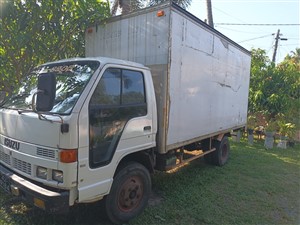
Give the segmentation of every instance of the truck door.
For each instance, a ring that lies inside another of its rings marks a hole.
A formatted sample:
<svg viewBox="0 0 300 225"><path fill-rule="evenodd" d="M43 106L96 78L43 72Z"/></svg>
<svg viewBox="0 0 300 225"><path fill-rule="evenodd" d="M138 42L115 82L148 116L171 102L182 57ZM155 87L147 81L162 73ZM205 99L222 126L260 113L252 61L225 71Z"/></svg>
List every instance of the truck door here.
<svg viewBox="0 0 300 225"><path fill-rule="evenodd" d="M78 175L79 185L79 201L91 200L108 193L113 179L114 172L121 158L128 153L153 147L155 143L155 136L152 130L152 110L148 110L144 75L141 71L137 71L124 68L114 68L106 69L97 85L93 90L86 108L88 116L85 119L88 125L87 129L80 129L80 132L86 130L88 131L87 135L88 149L79 151L79 170Z"/></svg>
<svg viewBox="0 0 300 225"><path fill-rule="evenodd" d="M90 154L90 166L93 168L108 164L111 160L118 144L124 127L131 118L142 117L147 115L147 107L144 93L143 74L140 72L115 68L111 68L106 70L90 101L89 108Z"/></svg>

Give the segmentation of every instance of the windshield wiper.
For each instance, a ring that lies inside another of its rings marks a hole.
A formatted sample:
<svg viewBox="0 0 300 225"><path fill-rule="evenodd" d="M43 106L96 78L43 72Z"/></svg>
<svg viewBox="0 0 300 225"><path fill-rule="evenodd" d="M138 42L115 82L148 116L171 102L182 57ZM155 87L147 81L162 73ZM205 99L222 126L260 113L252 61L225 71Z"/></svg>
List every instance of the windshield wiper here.
<svg viewBox="0 0 300 225"><path fill-rule="evenodd" d="M35 111L28 109L30 110L23 109L19 109L17 110L19 114L26 113L30 113Z"/></svg>
<svg viewBox="0 0 300 225"><path fill-rule="evenodd" d="M30 96L30 93L20 93L22 94L18 94L14 96L12 96L11 100L13 100L21 98Z"/></svg>

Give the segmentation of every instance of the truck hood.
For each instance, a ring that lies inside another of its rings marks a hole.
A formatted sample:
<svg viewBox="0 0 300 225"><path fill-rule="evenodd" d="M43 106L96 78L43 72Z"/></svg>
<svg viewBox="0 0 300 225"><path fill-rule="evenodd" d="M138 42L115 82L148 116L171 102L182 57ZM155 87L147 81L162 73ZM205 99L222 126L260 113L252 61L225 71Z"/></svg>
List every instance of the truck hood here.
<svg viewBox="0 0 300 225"><path fill-rule="evenodd" d="M39 119L37 114L32 112L27 112L19 114L17 110L0 109L0 135L13 140L20 142L24 142L28 144L40 145L41 146L57 148L59 145L59 141L60 127L59 118L55 117L51 119L57 122L51 122Z"/></svg>

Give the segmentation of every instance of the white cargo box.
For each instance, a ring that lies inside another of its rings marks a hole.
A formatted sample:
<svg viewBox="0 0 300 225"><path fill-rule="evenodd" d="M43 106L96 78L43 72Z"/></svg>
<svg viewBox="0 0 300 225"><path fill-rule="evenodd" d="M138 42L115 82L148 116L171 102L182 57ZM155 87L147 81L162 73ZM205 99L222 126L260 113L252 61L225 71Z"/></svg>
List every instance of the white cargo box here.
<svg viewBox="0 0 300 225"><path fill-rule="evenodd" d="M247 112L251 56L249 52L231 40L176 5L168 3L126 15L114 17L88 29L86 33L86 56L102 56L122 59L142 63L151 69L155 88L158 112L158 151L163 154L172 149L245 126L247 118ZM158 16L157 11L163 11L164 16Z"/></svg>

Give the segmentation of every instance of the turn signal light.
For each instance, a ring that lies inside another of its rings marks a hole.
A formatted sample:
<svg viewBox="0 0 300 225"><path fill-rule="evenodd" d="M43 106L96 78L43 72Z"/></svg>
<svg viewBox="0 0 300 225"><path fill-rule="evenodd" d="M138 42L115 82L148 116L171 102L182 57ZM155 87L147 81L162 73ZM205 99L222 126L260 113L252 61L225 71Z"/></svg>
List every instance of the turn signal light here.
<svg viewBox="0 0 300 225"><path fill-rule="evenodd" d="M77 149L64 149L60 151L60 162L65 163L72 163L77 161Z"/></svg>
<svg viewBox="0 0 300 225"><path fill-rule="evenodd" d="M45 202L43 200L36 198L32 199L34 200L34 205L40 208L45 210Z"/></svg>
<svg viewBox="0 0 300 225"><path fill-rule="evenodd" d="M157 17L161 17L165 15L165 12L162 10L161 10L157 12Z"/></svg>

